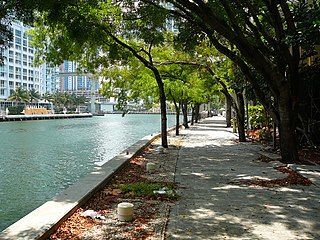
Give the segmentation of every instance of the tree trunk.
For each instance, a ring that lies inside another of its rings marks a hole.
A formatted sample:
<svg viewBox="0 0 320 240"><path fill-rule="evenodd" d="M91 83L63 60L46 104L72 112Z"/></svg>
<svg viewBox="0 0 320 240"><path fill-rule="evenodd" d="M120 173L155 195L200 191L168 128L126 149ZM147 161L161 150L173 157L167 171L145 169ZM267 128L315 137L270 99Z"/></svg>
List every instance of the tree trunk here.
<svg viewBox="0 0 320 240"><path fill-rule="evenodd" d="M179 134L180 120L180 105L181 107L180 101L178 105L177 103L174 99L174 104L176 112L176 136L180 135Z"/></svg>
<svg viewBox="0 0 320 240"><path fill-rule="evenodd" d="M104 27L103 29L107 35L111 37L115 42L126 49L127 49L142 63L153 72L158 86L159 92L160 101L161 117L161 135L162 145L164 148L168 148L167 133L167 127L166 98L164 88L164 84L163 84L161 76L157 68L153 65L152 61L149 61L145 58L140 55L139 54L136 50L124 42L122 41L110 32L108 28ZM152 59L150 53L149 55L149 60Z"/></svg>
<svg viewBox="0 0 320 240"><path fill-rule="evenodd" d="M238 93L236 94L237 98L238 111L236 111L237 115L237 120L238 130L239 140L240 142L244 142L246 141L245 130L245 109L244 98L242 93Z"/></svg>
<svg viewBox="0 0 320 240"><path fill-rule="evenodd" d="M185 128L189 128L188 121L188 114L187 110L188 104L187 100L183 100L182 103L183 120L183 124Z"/></svg>
<svg viewBox="0 0 320 240"><path fill-rule="evenodd" d="M180 112L177 111L176 114L176 136L180 135L179 134L180 121L179 117L180 119Z"/></svg>
<svg viewBox="0 0 320 240"><path fill-rule="evenodd" d="M198 122L200 118L200 104L198 103L196 103L194 109L195 107L195 123L199 123Z"/></svg>
<svg viewBox="0 0 320 240"><path fill-rule="evenodd" d="M279 124L280 146L282 161L286 163L294 163L299 161L299 160L296 135L295 131L294 114L292 107L292 103L290 95L290 89L283 87L279 100L278 104L279 108L280 123Z"/></svg>
<svg viewBox="0 0 320 240"><path fill-rule="evenodd" d="M168 148L167 133L167 124L166 103L166 99L164 98L160 98L161 117L161 133L162 145L164 148Z"/></svg>
<svg viewBox="0 0 320 240"><path fill-rule="evenodd" d="M241 93L237 93L237 101L234 99L228 91L225 85L223 83L224 88L222 91L227 99L229 100L234 109L236 113L237 125L239 137L239 141L241 142L245 142L246 141L245 134L245 130L244 126L245 122L245 114L244 101L243 94Z"/></svg>
<svg viewBox="0 0 320 240"><path fill-rule="evenodd" d="M152 69L156 79L158 86L160 98L161 119L161 137L162 145L164 148L168 148L167 133L167 121L166 102L166 98L164 89L164 85L161 78L160 73L156 70L158 69Z"/></svg>
<svg viewBox="0 0 320 240"><path fill-rule="evenodd" d="M226 123L227 127L231 127L232 123L231 122L231 102L229 98L227 96L226 99Z"/></svg>
<svg viewBox="0 0 320 240"><path fill-rule="evenodd" d="M273 150L275 151L277 147L277 136L276 138L277 134L277 130L276 132L277 129L277 126L275 122L273 122Z"/></svg>
<svg viewBox="0 0 320 240"><path fill-rule="evenodd" d="M195 106L193 106L192 109L191 124L192 125L194 125L195 117Z"/></svg>

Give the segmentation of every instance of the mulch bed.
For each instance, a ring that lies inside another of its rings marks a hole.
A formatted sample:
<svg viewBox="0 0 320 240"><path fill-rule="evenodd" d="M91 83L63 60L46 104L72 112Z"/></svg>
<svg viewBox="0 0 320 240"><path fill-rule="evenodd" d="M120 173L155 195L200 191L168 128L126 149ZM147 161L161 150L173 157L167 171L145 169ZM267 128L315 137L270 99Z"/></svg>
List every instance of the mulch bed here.
<svg viewBox="0 0 320 240"><path fill-rule="evenodd" d="M240 181L236 184L258 187L277 187L298 186L309 186L313 183L307 178L306 178L291 168L286 166L279 166L273 168L283 173L287 174L287 177L285 178L270 179L270 180L256 178L256 179L244 181Z"/></svg>
<svg viewBox="0 0 320 240"><path fill-rule="evenodd" d="M314 147L309 146L305 146L300 148L298 154L299 154L300 164L313 165L315 164L320 165L320 146L312 146ZM262 141L259 137L259 135L261 131L261 129L257 130L251 130L247 132L248 140L250 141L261 142L259 143L263 142L266 144L271 144L269 141L269 143L266 141ZM265 159L263 160L267 161L269 160ZM278 160L281 161L281 159Z"/></svg>
<svg viewBox="0 0 320 240"><path fill-rule="evenodd" d="M301 160L315 164L316 164L320 165L320 148L318 147L305 147L299 150L299 155Z"/></svg>
<svg viewBox="0 0 320 240"><path fill-rule="evenodd" d="M307 178L306 178L293 169L289 167L285 166L278 166L273 168L283 173L287 174L287 177L283 178L266 180L267 179L259 179L259 178L251 180L236 182L236 184L259 187L282 187L298 185L303 186L308 186L313 183ZM297 164L313 165L320 164L320 152L319 148L313 147L306 147L299 150L299 154L300 162ZM248 135L251 140L260 142L259 136L260 130L257 130L248 132ZM281 158L276 159L272 159L266 156L262 155L255 161L258 161L268 163L272 161L280 161L281 163Z"/></svg>
<svg viewBox="0 0 320 240"><path fill-rule="evenodd" d="M128 194L124 194L117 186L130 183L149 181L146 177L146 165L147 161L146 157L155 151L150 147L145 149L144 153L139 157L130 159L127 165L113 176L110 182L101 190L96 193L80 208L63 223L49 238L50 240L75 239L73 240L88 239L128 239L132 240L139 239L161 239L165 226L167 218L167 214L169 211L169 207L173 200L160 195L152 198L148 197L138 197ZM121 202L130 202L134 204L134 219L130 222L122 222L117 219L117 205ZM89 217L84 217L80 215L88 209L93 210L106 218L105 220L93 219Z"/></svg>

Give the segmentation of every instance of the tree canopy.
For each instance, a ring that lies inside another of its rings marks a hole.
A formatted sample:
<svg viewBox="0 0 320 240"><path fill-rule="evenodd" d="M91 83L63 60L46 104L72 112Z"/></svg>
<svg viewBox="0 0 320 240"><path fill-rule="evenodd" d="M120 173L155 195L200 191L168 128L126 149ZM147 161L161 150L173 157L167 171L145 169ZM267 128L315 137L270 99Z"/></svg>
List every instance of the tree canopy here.
<svg viewBox="0 0 320 240"><path fill-rule="evenodd" d="M296 137L295 133L299 109L299 96L303 80L299 76L299 68L304 56L309 56L314 53L314 46L319 43L320 24L319 19L319 2L314 0L312 4L304 2L277 0L264 1L212 0L205 1L199 0L186 1L182 0L167 0L173 7L170 13L181 20L180 30L182 39L187 39L186 35L191 37L187 40L189 46L190 38L199 41L199 37L207 36L215 48L236 63L249 81L259 99L272 115L275 122L280 126L281 152L283 160L289 162L298 160ZM143 0L144 3L157 4L159 8L163 8L162 1L155 1ZM310 34L309 27L312 33Z"/></svg>
<svg viewBox="0 0 320 240"><path fill-rule="evenodd" d="M19 0L7 0L2 2L0 5L0 58L0 62L3 62L3 50L9 46L10 41L12 41L13 34L10 27L11 27L12 21L16 20L20 20L27 24L28 23L32 24L34 11L40 7L39 3L42 1Z"/></svg>
<svg viewBox="0 0 320 240"><path fill-rule="evenodd" d="M98 68L106 68L112 65L113 61L119 61L123 64L133 56L152 72L158 87L162 118L161 122L162 126L161 130L162 134L162 145L167 148L166 97L164 91L164 86L159 72L153 61L153 48L158 45L164 44L165 25L166 23L165 11L151 5L143 7L133 1L78 1L74 3L62 3L57 5L37 17L38 21L35 25L35 39L36 46L40 51L38 60L50 61L54 63L58 63L65 59L82 61L84 66L90 71L94 71Z"/></svg>
<svg viewBox="0 0 320 240"><path fill-rule="evenodd" d="M174 19L179 29L179 34L175 42L186 51L196 52L195 47L205 38L209 39L211 46L234 62L237 67L251 86L259 100L271 114L274 120L279 126L282 157L284 161L293 162L298 160L296 136L296 128L299 123L298 115L301 102L299 100L303 80L300 76L300 66L305 57L315 54L315 45L320 43L319 38L320 29L319 14L320 4L317 0L312 3L300 2L292 0L243 0L180 0L154 1L148 0L134 1L130 0L118 1L69 1L48 1L52 3L38 17L36 40L41 56L47 56L42 60L50 60L57 63L65 59L83 61L88 69L94 70L101 66L109 68L116 60L125 66L133 55L138 60L152 72L158 86L161 102L161 108L165 113L165 96L163 80L158 67L155 63L154 50L156 46L163 47L167 45L165 31L168 25L168 19Z"/></svg>

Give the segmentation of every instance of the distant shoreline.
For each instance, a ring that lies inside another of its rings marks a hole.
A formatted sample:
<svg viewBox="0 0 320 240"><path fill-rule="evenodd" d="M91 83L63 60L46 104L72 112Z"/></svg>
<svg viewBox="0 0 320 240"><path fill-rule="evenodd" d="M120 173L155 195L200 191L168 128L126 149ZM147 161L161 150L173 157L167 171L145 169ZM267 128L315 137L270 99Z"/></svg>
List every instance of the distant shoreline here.
<svg viewBox="0 0 320 240"><path fill-rule="evenodd" d="M86 118L94 116L90 113L81 113L79 114L48 114L28 115L8 115L0 116L0 122L20 121L37 120L42 120L59 119L78 118Z"/></svg>
<svg viewBox="0 0 320 240"><path fill-rule="evenodd" d="M114 111L110 112L106 112L93 114L92 113L88 113L68 114L44 114L24 115L0 115L0 122L20 121L39 120L46 120L59 119L80 118L86 118L96 116L102 116L111 114L120 114L124 115L129 114L139 114L144 115L142 114L151 115L159 115L162 113L158 112L144 112L130 111L123 113L125 112L119 111ZM167 115L174 115L177 113L173 112L167 112Z"/></svg>
<svg viewBox="0 0 320 240"><path fill-rule="evenodd" d="M159 115L162 113L158 112L149 112L133 111L129 111L124 113L127 114L145 114L149 115L147 114ZM103 114L123 114L124 112L122 111L112 111L108 112L104 112ZM174 115L177 113L173 112L167 112L167 115Z"/></svg>

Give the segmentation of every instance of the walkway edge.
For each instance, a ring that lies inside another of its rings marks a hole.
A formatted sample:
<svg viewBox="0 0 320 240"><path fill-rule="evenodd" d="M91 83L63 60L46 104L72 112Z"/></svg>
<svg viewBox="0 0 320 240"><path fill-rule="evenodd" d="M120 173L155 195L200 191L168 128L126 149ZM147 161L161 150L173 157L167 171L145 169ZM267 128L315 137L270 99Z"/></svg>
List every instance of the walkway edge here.
<svg viewBox="0 0 320 240"><path fill-rule="evenodd" d="M100 167L96 167L96 169L88 175L82 178L77 182L66 189L51 200L45 203L16 222L11 225L0 233L0 240L7 240L18 239L25 240L46 239L69 217L84 203L97 191L107 184L113 175L121 169L127 163L129 159L138 155L142 152L144 148L151 144L154 140L161 136L160 132L144 137L107 162ZM170 128L168 132L172 130L176 128Z"/></svg>

